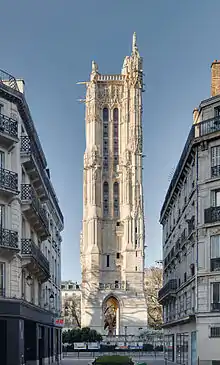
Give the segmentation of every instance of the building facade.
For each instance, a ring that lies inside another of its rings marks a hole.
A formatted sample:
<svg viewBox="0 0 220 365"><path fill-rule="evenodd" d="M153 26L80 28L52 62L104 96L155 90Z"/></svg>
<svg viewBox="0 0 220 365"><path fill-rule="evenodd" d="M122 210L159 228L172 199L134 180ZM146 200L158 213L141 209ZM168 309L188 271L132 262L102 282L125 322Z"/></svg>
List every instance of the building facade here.
<svg viewBox="0 0 220 365"><path fill-rule="evenodd" d="M46 160L24 95L24 82L16 79L4 71L0 71L0 229L0 332L3 343L1 347L1 362L7 365L23 364L25 362L32 364L41 364L51 363L57 353L61 354L61 329L56 324L55 318L60 317L61 307L61 295L60 291L61 277L61 264L60 260L61 242L61 232L63 228L63 217L51 182Z"/></svg>
<svg viewBox="0 0 220 365"><path fill-rule="evenodd" d="M76 328L80 328L81 326L81 290L80 286L77 282L69 281L62 281L61 286L62 308L62 315L64 318L64 325L63 330L66 330Z"/></svg>
<svg viewBox="0 0 220 365"><path fill-rule="evenodd" d="M177 167L165 198L161 213L160 221L163 227L163 250L164 280L163 287L159 293L159 301L163 306L164 331L166 343L166 355L170 361L174 361L178 363L195 365L197 361L204 365L211 365L220 360L219 342L220 338L220 61L214 61L211 69L212 77L211 98L202 101L198 109L193 111L193 124Z"/></svg>
<svg viewBox="0 0 220 365"><path fill-rule="evenodd" d="M133 35L132 55L125 58L121 74L103 75L99 73L97 64L93 61L90 81L86 83L86 150L84 156L84 186L83 209L83 228L81 238L82 296L82 327L88 326L107 336L137 334L138 328L147 326L147 311L144 290L144 220L142 174L142 93L143 89L142 72L142 59L139 54L136 42L136 34Z"/></svg>

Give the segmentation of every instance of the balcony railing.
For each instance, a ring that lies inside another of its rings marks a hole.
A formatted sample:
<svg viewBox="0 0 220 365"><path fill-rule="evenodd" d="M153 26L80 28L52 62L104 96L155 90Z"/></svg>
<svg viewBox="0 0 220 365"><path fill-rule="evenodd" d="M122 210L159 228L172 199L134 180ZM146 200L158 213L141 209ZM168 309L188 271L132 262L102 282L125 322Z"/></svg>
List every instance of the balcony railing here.
<svg viewBox="0 0 220 365"><path fill-rule="evenodd" d="M212 178L219 177L220 175L220 165L215 165L217 166L212 166L211 169L211 176Z"/></svg>
<svg viewBox="0 0 220 365"><path fill-rule="evenodd" d="M18 125L17 121L16 121L11 118L7 117L7 116L0 113L0 133L3 133L9 135L9 136L14 138L18 138Z"/></svg>
<svg viewBox="0 0 220 365"><path fill-rule="evenodd" d="M217 131L220 131L220 117L214 117L214 118L204 121L200 123L199 124L199 136L201 137L208 134L213 133Z"/></svg>
<svg viewBox="0 0 220 365"><path fill-rule="evenodd" d="M11 88L17 91L19 91L19 90L15 77L2 70L0 70L0 83L1 81L4 85L5 84Z"/></svg>
<svg viewBox="0 0 220 365"><path fill-rule="evenodd" d="M220 271L220 258L211 258L211 271Z"/></svg>
<svg viewBox="0 0 220 365"><path fill-rule="evenodd" d="M220 221L220 205L218 208L218 206L216 207L212 207L205 209L204 214L204 223L214 223Z"/></svg>
<svg viewBox="0 0 220 365"><path fill-rule="evenodd" d="M41 176L48 191L53 200L53 202L55 206L60 218L63 224L64 221L63 216L58 203L55 193L52 187L46 171L39 156L39 154L33 143L32 144L28 136L22 136L21 139L21 154L24 154L33 155L34 158L40 171Z"/></svg>
<svg viewBox="0 0 220 365"><path fill-rule="evenodd" d="M50 267L49 262L40 249L31 239L21 239L21 254L24 256L33 258L38 265L45 274L46 278L48 279L50 276Z"/></svg>
<svg viewBox="0 0 220 365"><path fill-rule="evenodd" d="M158 301L160 301L165 297L170 295L175 294L177 287L177 279L172 279L170 280L169 280L167 284L166 284L159 290L158 297Z"/></svg>
<svg viewBox="0 0 220 365"><path fill-rule="evenodd" d="M0 189L17 193L18 191L18 174L14 172L7 170L3 168L0 168Z"/></svg>
<svg viewBox="0 0 220 365"><path fill-rule="evenodd" d="M33 208L39 217L42 223L48 232L49 232L49 221L46 215L46 213L39 200L36 195L35 191L34 190L30 184L22 184L21 187L21 200L27 202L33 206Z"/></svg>
<svg viewBox="0 0 220 365"><path fill-rule="evenodd" d="M18 232L7 229L0 227L0 248L13 249L18 249Z"/></svg>
<svg viewBox="0 0 220 365"><path fill-rule="evenodd" d="M216 117L209 119L193 125L191 128L186 142L182 153L176 169L168 189L167 193L165 197L160 216L162 217L166 207L166 205L172 194L172 191L179 177L179 174L182 169L184 162L185 159L194 140L195 139L215 132L220 131L220 117Z"/></svg>
<svg viewBox="0 0 220 365"><path fill-rule="evenodd" d="M216 303L211 303L211 311L220 311L220 303L218 302L214 302Z"/></svg>
<svg viewBox="0 0 220 365"><path fill-rule="evenodd" d="M126 283L124 282L120 282L122 283L99 283L99 289L102 290L126 290Z"/></svg>

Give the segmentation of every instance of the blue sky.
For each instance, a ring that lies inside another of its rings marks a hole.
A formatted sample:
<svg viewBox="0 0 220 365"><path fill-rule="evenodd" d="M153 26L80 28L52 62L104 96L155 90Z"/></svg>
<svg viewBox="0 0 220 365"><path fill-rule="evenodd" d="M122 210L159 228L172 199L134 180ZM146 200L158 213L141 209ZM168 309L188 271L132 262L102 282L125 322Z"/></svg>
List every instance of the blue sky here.
<svg viewBox="0 0 220 365"><path fill-rule="evenodd" d="M171 174L177 163L192 121L192 110L204 99L210 96L210 65L213 60L220 58L219 29L220 0L186 0L182 1L172 0L114 0L108 1L102 0L41 0L35 1L25 0L6 0L1 2L1 47L0 68L6 70L18 78L24 78L26 83L26 95L51 171L51 175L65 218L65 229L63 233L62 272L63 279L80 280L79 241L82 216L82 184L83 156L85 145L84 126L84 106L76 101L84 96L84 87L75 85L77 81L88 79L93 59L97 62L101 73L119 73L125 56L130 54L132 34L136 30L139 49L144 61L146 91L143 95L144 109L143 127L144 131L144 150L146 157L144 161L144 183L147 244L146 257L146 264L151 265L161 257L161 228L158 222L160 209L168 186Z"/></svg>

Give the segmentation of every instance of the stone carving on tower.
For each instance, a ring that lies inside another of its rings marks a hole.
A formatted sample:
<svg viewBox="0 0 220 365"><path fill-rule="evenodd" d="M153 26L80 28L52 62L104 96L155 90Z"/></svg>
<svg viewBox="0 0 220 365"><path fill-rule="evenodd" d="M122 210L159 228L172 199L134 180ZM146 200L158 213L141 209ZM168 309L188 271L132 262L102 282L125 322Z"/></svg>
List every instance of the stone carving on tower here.
<svg viewBox="0 0 220 365"><path fill-rule="evenodd" d="M89 326L108 336L123 335L126 327L127 335L135 335L139 333L139 328L147 328L147 311L144 293L144 221L142 175L142 90L143 86L142 75L142 59L139 54L135 32L133 38L131 55L125 58L121 74L109 75L102 75L99 71L98 66L93 60L90 81L86 82L86 148L84 156L83 225L80 247L82 274L82 326Z"/></svg>

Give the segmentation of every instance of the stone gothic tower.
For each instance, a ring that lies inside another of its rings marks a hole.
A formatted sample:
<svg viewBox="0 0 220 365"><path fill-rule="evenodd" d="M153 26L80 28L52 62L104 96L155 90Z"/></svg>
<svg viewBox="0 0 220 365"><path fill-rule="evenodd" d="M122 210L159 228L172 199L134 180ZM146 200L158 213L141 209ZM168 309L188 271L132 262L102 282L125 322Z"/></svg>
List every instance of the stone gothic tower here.
<svg viewBox="0 0 220 365"><path fill-rule="evenodd" d="M143 145L142 126L142 94L143 82L142 59L139 54L136 42L136 36L134 32L131 56L125 58L121 74L103 75L99 73L97 64L93 61L90 81L86 83L86 150L84 156L84 186L83 209L83 228L81 236L82 297L82 326L88 326L108 335L137 335L140 328L147 328L147 310L143 287L144 257L144 244L145 240L142 175L142 149Z"/></svg>

